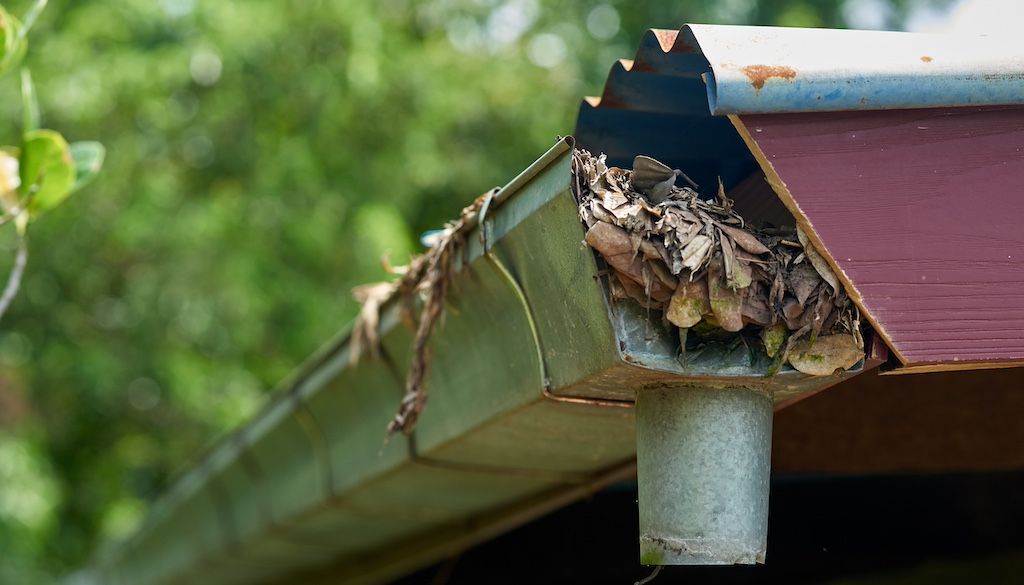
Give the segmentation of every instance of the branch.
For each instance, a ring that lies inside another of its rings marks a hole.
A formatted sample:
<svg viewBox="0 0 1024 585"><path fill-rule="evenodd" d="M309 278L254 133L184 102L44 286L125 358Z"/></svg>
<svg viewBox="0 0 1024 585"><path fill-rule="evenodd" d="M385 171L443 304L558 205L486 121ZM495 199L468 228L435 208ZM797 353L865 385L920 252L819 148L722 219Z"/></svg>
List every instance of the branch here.
<svg viewBox="0 0 1024 585"><path fill-rule="evenodd" d="M0 319L4 315L19 290L24 269L27 262L27 242L24 234L20 229L18 232L18 246L14 264L3 292L0 298Z"/></svg>

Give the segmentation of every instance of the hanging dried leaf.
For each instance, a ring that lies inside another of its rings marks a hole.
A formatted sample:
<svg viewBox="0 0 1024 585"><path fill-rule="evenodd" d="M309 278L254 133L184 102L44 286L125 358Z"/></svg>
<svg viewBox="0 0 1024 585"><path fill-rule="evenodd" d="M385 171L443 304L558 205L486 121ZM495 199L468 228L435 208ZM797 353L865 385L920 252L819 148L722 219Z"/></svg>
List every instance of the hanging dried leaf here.
<svg viewBox="0 0 1024 585"><path fill-rule="evenodd" d="M672 323L678 327L685 329L693 326L700 322L703 316L712 311L709 300L707 283L704 279L692 282L687 281L680 284L671 299L665 317Z"/></svg>
<svg viewBox="0 0 1024 585"><path fill-rule="evenodd" d="M722 252L725 269L726 279L726 285L735 290L743 289L749 286L752 282L752 274L749 264L740 260L736 255L736 251L728 237L722 237L721 242Z"/></svg>
<svg viewBox="0 0 1024 585"><path fill-rule="evenodd" d="M739 331L743 328L742 309L743 302L742 294L728 287L724 281L724 268L720 259L716 258L708 265L708 284L709 298L712 311L721 328L726 331L733 332Z"/></svg>
<svg viewBox="0 0 1024 585"><path fill-rule="evenodd" d="M663 262L659 260L654 260L646 263L645 265L650 267L653 273L664 286L671 291L675 289L679 286L679 279L671 273L671 272Z"/></svg>
<svg viewBox="0 0 1024 585"><path fill-rule="evenodd" d="M792 347L788 356L788 361L795 369L806 374L820 376L830 375L839 370L845 370L851 368L863 358L864 354L863 347L858 346L855 339L852 335L837 334L833 335L820 336L813 340L804 340L796 342Z"/></svg>
<svg viewBox="0 0 1024 585"><path fill-rule="evenodd" d="M819 293L813 311L810 322L812 327L811 332L812 338L817 337L823 328L825 321L833 311L833 305L830 294L822 288Z"/></svg>
<svg viewBox="0 0 1024 585"><path fill-rule="evenodd" d="M386 282L359 286L353 289L353 296L357 302L361 303L360 313L353 327L349 349L349 360L351 364L357 363L364 351L368 350L372 358L377 359L380 355L379 318L380 307L394 294L396 287L395 283Z"/></svg>

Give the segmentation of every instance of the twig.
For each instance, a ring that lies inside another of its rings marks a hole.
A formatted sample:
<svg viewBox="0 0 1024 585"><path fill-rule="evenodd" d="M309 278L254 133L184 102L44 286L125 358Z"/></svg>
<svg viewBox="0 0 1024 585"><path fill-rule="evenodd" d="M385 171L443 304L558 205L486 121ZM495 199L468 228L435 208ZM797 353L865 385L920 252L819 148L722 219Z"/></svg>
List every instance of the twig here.
<svg viewBox="0 0 1024 585"><path fill-rule="evenodd" d="M655 578L656 578L661 571L663 567L662 565L657 565L651 574L644 578L634 583L634 585L645 585L650 582Z"/></svg>
<svg viewBox="0 0 1024 585"><path fill-rule="evenodd" d="M27 245L25 236L19 229L18 234L18 246L14 264L13 266L3 293L0 297L0 319L5 314L9 306L17 294L19 289L24 269L27 262Z"/></svg>

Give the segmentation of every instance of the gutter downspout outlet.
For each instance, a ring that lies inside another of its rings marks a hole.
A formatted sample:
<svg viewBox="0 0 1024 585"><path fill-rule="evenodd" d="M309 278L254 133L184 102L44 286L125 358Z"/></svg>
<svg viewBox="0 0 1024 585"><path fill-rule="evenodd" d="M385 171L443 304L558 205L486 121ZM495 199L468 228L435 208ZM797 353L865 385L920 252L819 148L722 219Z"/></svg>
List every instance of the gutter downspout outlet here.
<svg viewBox="0 0 1024 585"><path fill-rule="evenodd" d="M640 542L640 562L646 565L716 565L764 563L766 552L773 404L769 393L747 389L670 387L639 390L636 403Z"/></svg>

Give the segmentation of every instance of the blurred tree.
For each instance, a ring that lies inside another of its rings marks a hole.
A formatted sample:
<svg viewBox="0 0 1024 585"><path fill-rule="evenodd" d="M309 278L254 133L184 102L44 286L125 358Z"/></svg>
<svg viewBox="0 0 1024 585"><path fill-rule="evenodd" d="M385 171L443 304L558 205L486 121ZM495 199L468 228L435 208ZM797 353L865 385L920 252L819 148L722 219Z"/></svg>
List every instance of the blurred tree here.
<svg viewBox="0 0 1024 585"><path fill-rule="evenodd" d="M386 277L378 260L386 251L399 264L416 250L416 235L456 214L476 194L513 176L552 144L556 134L570 132L581 95L598 93L613 59L630 56L646 27L676 28L686 21L842 26L847 2L776 0L585 1L581 0L258 0L207 2L192 0L54 0L38 24L28 60L35 74L46 125L102 141L108 148L107 168L86 197L71 199L40 222L23 290L0 327L0 551L0 582L32 583L85 562L100 540L124 535L136 525L147 501L214 439L252 414L275 384L355 314L351 286ZM0 86L1 131L10 136L17 130L17 87ZM877 2L894 26L911 2ZM0 233L0 258L11 257L15 239Z"/></svg>

